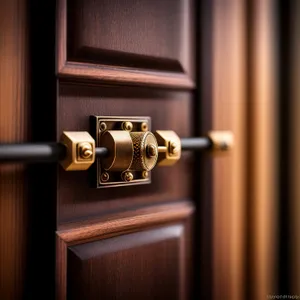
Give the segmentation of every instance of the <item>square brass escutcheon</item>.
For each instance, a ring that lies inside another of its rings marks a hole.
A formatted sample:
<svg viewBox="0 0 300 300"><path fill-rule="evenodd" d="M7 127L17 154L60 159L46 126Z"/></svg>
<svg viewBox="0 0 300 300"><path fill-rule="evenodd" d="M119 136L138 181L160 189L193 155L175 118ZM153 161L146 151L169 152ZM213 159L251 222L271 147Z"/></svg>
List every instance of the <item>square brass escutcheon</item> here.
<svg viewBox="0 0 300 300"><path fill-rule="evenodd" d="M133 149L134 145L132 136L151 131L151 121L150 117L111 116L90 116L90 132L93 138L95 139L96 147L103 147L108 148L109 151L106 157L96 159L96 163L90 168L90 180L92 187L99 188L104 188L125 186L145 184L151 183L151 171L148 171L146 167L145 168L141 167L133 169Z"/></svg>

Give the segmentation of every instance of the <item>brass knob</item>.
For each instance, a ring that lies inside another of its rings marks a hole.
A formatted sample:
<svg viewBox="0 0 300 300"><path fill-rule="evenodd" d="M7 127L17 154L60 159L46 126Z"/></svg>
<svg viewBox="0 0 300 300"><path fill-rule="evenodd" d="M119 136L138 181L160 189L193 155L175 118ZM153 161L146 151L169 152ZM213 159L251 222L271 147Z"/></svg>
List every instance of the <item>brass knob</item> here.
<svg viewBox="0 0 300 300"><path fill-rule="evenodd" d="M148 131L149 132L131 132L130 135L132 140L133 146L133 157L132 162L129 168L130 170L143 171L149 171L153 169L156 164L158 157L158 147L157 142L155 137L152 133Z"/></svg>

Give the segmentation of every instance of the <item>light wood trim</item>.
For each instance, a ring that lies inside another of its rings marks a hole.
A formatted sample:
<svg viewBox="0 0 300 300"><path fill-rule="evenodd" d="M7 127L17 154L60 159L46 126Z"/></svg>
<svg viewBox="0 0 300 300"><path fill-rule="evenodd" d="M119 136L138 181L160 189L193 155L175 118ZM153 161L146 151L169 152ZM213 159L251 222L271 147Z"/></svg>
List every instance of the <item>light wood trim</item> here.
<svg viewBox="0 0 300 300"><path fill-rule="evenodd" d="M276 108L276 53L274 32L275 22L274 3L270 0L261 1L215 0L213 8L213 53L212 62L213 66L212 89L212 130L232 130L235 137L235 147L230 155L214 158L213 163L213 263L213 299L245 299L263 299L269 294L276 294L276 255L277 237L276 224L277 202L275 189L277 177L276 157L276 135L277 131Z"/></svg>
<svg viewBox="0 0 300 300"><path fill-rule="evenodd" d="M250 12L251 18L248 23L250 35L249 40L249 76L248 80L249 100L248 106L249 116L249 125L248 129L249 143L248 169L249 173L248 189L249 193L248 204L249 248L248 265L250 273L248 280L251 293L249 299L263 299L269 294L276 294L277 282L276 274L277 222L277 197L276 188L277 172L276 161L278 156L276 135L278 131L276 116L277 116L276 73L276 42L274 34L275 27L275 17L274 2L270 0L256 0L251 2Z"/></svg>
<svg viewBox="0 0 300 300"><path fill-rule="evenodd" d="M212 160L212 199L213 203L212 222L212 233L213 237L212 244L213 254L212 258L213 280L212 299L229 299L233 300L244 299L244 290L245 286L244 269L245 207L246 203L245 186L245 173L246 125L245 120L246 116L245 67L246 58L245 53L245 1L237 0L226 1L222 0L215 0L213 4L212 27L212 126L211 130L231 130L234 135L234 149L225 155L215 155Z"/></svg>
<svg viewBox="0 0 300 300"><path fill-rule="evenodd" d="M190 202L182 202L182 203L163 205L141 209L131 212L126 212L106 217L102 220L97 220L90 224L82 222L74 226L74 224L72 229L65 230L61 230L56 234L69 245L80 243L97 239L97 240L138 230L144 228L176 221L184 219L192 213L193 207Z"/></svg>
<svg viewBox="0 0 300 300"><path fill-rule="evenodd" d="M139 70L128 68L97 64L68 61L61 69L58 70L58 78L68 78L98 81L103 81L107 83L111 83L116 82L120 84L126 84L141 85L154 86L171 87L177 89L194 89L194 82L185 74L166 72Z"/></svg>

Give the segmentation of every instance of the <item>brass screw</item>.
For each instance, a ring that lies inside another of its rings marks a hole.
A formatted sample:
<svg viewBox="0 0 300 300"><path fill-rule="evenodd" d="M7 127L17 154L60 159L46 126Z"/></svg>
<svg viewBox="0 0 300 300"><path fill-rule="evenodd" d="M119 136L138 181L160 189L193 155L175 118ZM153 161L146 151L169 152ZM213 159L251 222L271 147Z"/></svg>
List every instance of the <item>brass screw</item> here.
<svg viewBox="0 0 300 300"><path fill-rule="evenodd" d="M170 141L170 153L173 154L177 154L179 151L177 143L174 141Z"/></svg>
<svg viewBox="0 0 300 300"><path fill-rule="evenodd" d="M122 125L123 130L130 131L133 129L133 124L131 122L127 121L125 122L123 122Z"/></svg>
<svg viewBox="0 0 300 300"><path fill-rule="evenodd" d="M101 181L103 182L107 182L109 179L109 174L107 172L103 172L101 175Z"/></svg>
<svg viewBox="0 0 300 300"><path fill-rule="evenodd" d="M141 125L142 132L143 131L148 131L148 124L145 122L144 121Z"/></svg>
<svg viewBox="0 0 300 300"><path fill-rule="evenodd" d="M157 154L157 147L153 144L149 144L147 147L147 155L150 157L155 157Z"/></svg>
<svg viewBox="0 0 300 300"><path fill-rule="evenodd" d="M132 181L134 177L132 173L127 171L127 173L126 171L123 175L123 180L128 182Z"/></svg>
<svg viewBox="0 0 300 300"><path fill-rule="evenodd" d="M142 177L145 179L147 179L149 175L148 171L143 171L142 173Z"/></svg>
<svg viewBox="0 0 300 300"><path fill-rule="evenodd" d="M93 155L93 151L92 146L91 144L87 142L82 142L84 143L80 143L79 148L79 154L82 159L88 159Z"/></svg>
<svg viewBox="0 0 300 300"><path fill-rule="evenodd" d="M107 126L105 122L101 122L99 126L100 131L105 131L107 128Z"/></svg>

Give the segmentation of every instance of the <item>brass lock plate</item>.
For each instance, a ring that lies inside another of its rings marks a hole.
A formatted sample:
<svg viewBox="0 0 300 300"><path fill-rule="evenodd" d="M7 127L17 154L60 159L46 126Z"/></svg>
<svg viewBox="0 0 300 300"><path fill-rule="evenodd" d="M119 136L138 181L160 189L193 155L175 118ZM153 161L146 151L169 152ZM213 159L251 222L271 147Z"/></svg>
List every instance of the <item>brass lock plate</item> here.
<svg viewBox="0 0 300 300"><path fill-rule="evenodd" d="M103 188L134 185L151 183L151 173L150 169L156 164L157 157L155 158L156 153L153 153L158 149L156 140L154 136L151 132L151 121L150 117L130 117L126 116L122 117L110 116L90 116L90 132L95 140L96 147L103 147L108 148L108 156L96 159L96 163L90 169L90 180L92 187L99 188ZM147 149L149 155L143 159L142 155ZM151 156L151 150L153 155Z"/></svg>

